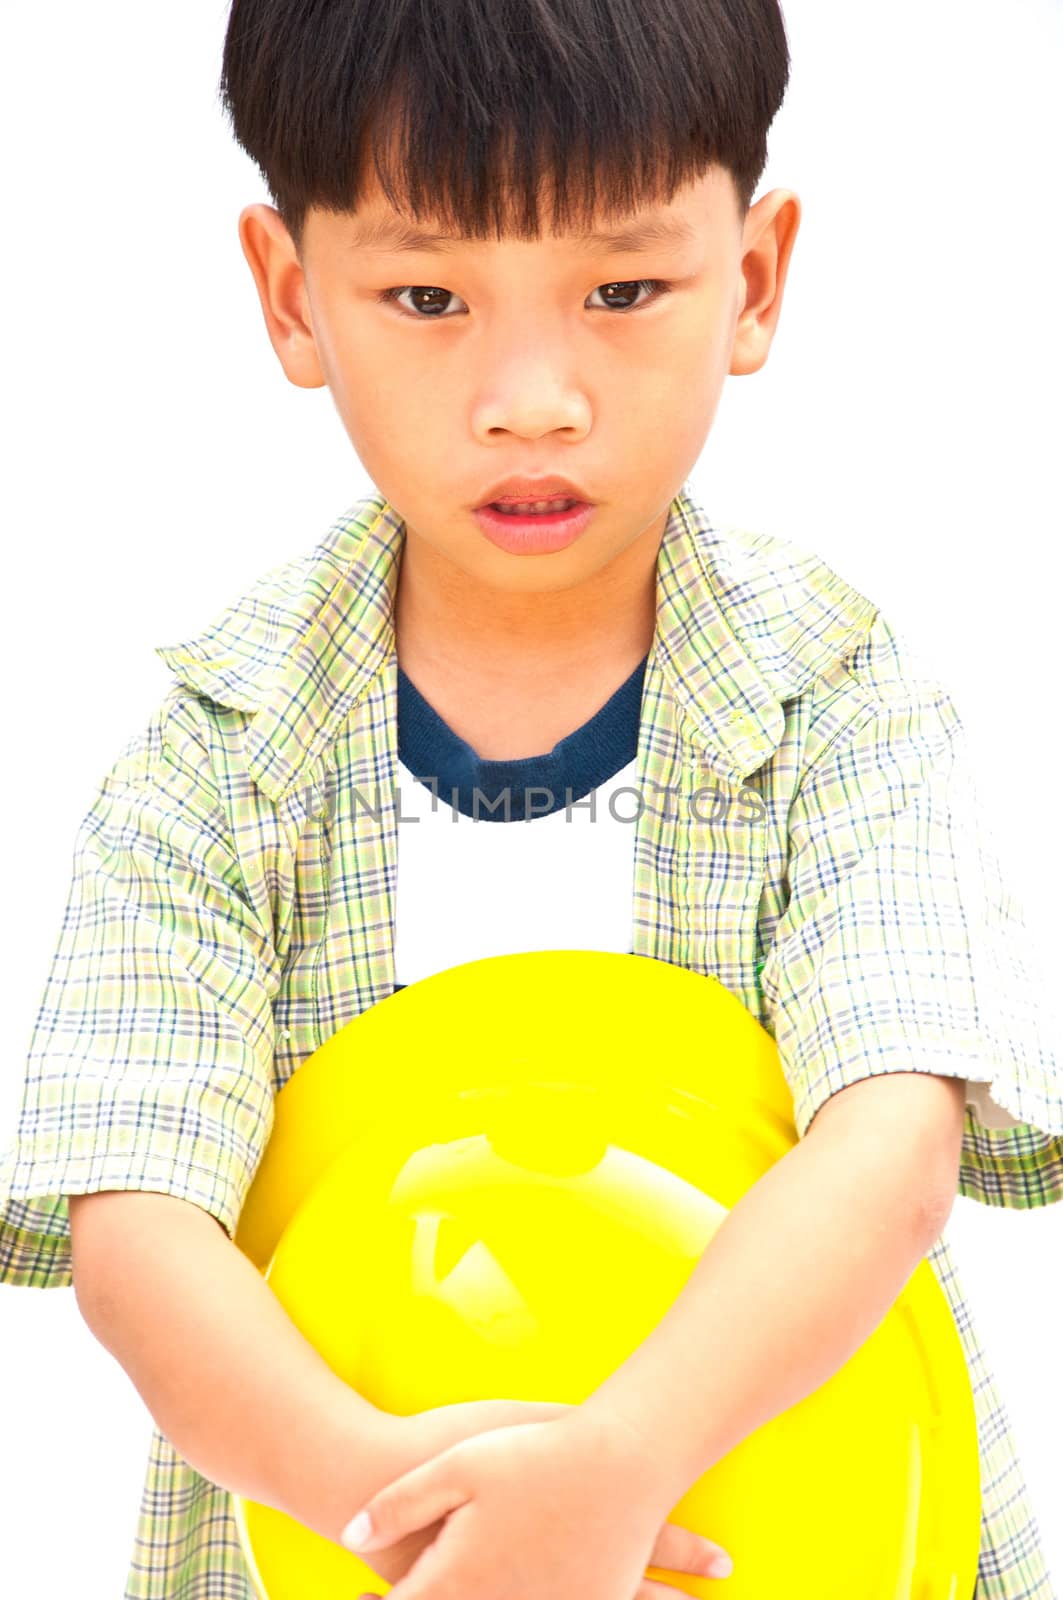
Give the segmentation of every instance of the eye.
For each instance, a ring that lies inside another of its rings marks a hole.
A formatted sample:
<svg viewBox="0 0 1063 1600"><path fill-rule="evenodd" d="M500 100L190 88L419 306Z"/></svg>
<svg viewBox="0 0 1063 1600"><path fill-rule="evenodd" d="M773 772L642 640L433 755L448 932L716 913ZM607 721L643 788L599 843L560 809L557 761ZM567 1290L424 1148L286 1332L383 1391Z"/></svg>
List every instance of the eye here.
<svg viewBox="0 0 1063 1600"><path fill-rule="evenodd" d="M601 290L611 294L615 291L620 291L622 295L645 289L650 291L649 298L637 306L614 300L605 302L613 308L626 311L638 309L653 303L661 298L671 290L671 284L660 280L640 280L633 282L614 282L599 286L591 294L598 294Z"/></svg>
<svg viewBox="0 0 1063 1600"><path fill-rule="evenodd" d="M393 302L398 303L400 297L407 294L416 297L415 304L416 309L412 312L400 307L402 314L415 316L423 320L438 318L441 309L440 301L455 298L451 292L441 288L429 286L398 286L383 291L377 298L381 303ZM427 312L428 316L419 316L422 309Z"/></svg>
<svg viewBox="0 0 1063 1600"><path fill-rule="evenodd" d="M399 304L400 297L408 294L414 297L415 310L409 311L399 305L400 314L422 320L439 319L442 314L441 302L458 298L450 291L434 286L398 286L383 291L377 296L378 302ZM650 291L649 298L637 304L607 299L604 306L591 309L613 309L626 312L642 309L660 299L671 290L671 284L661 280L614 281L598 286L591 294L602 292L612 295L619 291L621 295L630 295L644 289Z"/></svg>

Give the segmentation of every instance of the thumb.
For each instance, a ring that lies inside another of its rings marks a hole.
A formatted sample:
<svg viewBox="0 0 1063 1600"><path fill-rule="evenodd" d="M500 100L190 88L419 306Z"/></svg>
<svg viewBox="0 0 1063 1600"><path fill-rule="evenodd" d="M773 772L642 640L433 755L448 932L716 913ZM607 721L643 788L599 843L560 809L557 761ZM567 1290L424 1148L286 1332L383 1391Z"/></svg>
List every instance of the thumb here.
<svg viewBox="0 0 1063 1600"><path fill-rule="evenodd" d="M388 1546L421 1529L430 1526L473 1496L457 1482L452 1450L448 1449L415 1467L378 1491L345 1526L340 1535L340 1541L347 1549L359 1552Z"/></svg>

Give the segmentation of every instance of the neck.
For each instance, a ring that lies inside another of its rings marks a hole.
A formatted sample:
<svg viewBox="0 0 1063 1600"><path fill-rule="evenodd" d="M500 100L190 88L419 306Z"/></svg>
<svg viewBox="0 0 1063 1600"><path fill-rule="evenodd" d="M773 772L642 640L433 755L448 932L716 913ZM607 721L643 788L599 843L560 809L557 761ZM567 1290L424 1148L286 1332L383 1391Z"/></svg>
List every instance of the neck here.
<svg viewBox="0 0 1063 1600"><path fill-rule="evenodd" d="M395 605L397 650L404 669L415 659L442 671L483 682L528 684L528 673L554 680L607 663L629 663L628 672L650 651L656 622L656 571L660 545L667 522L666 512L590 579L559 590L518 593L490 587L450 561L407 524Z"/></svg>

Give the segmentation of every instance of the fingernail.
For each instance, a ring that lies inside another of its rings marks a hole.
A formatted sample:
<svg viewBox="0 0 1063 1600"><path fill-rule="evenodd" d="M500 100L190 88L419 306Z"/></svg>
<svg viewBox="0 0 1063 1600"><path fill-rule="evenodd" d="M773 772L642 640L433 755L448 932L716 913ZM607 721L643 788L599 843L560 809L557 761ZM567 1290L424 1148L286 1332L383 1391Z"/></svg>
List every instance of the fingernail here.
<svg viewBox="0 0 1063 1600"><path fill-rule="evenodd" d="M723 1578L729 1577L733 1572L733 1562L729 1555L721 1553L713 1557L711 1572L714 1577Z"/></svg>
<svg viewBox="0 0 1063 1600"><path fill-rule="evenodd" d="M370 1515L365 1511L361 1511L345 1526L340 1535L341 1543L351 1549L359 1549L368 1543L372 1532Z"/></svg>

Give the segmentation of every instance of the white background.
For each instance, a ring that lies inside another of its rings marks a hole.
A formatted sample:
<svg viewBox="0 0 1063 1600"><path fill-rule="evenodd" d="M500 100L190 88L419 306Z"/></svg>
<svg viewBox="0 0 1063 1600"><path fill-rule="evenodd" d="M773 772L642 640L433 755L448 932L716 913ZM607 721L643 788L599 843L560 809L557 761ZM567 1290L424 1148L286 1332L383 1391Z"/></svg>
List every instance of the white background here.
<svg viewBox="0 0 1063 1600"><path fill-rule="evenodd" d="M256 170L232 142L215 97L226 11L223 0L160 8L121 0L92 5L7 6L0 39L6 469L0 479L6 574L4 611L6 912L0 1143L13 1134L28 1039L64 906L75 830L100 776L161 698L169 679L151 647L194 634L264 570L313 546L337 513L373 487L355 459L327 394L288 386L269 344L235 227L241 205L268 196ZM1056 805L1058 648L1060 367L1059 83L1063 74L1063 13L1057 0L896 0L887 8L836 0L790 0L793 83L773 133L763 186L795 188L805 209L774 349L761 374L729 382L693 488L713 516L794 539L822 555L928 654L957 701L975 746L982 798L1048 974L1061 955L1055 914L1063 888ZM45 1599L116 1600L124 1584L151 1423L130 1380L81 1322L72 1292L0 1288L4 1400L0 1468L5 1538L0 1541L0 1592ZM957 1201L950 1229L961 1273L1012 1418L1053 1570L1063 1581L1063 1396L1057 1355L1063 1206L1017 1215Z"/></svg>

